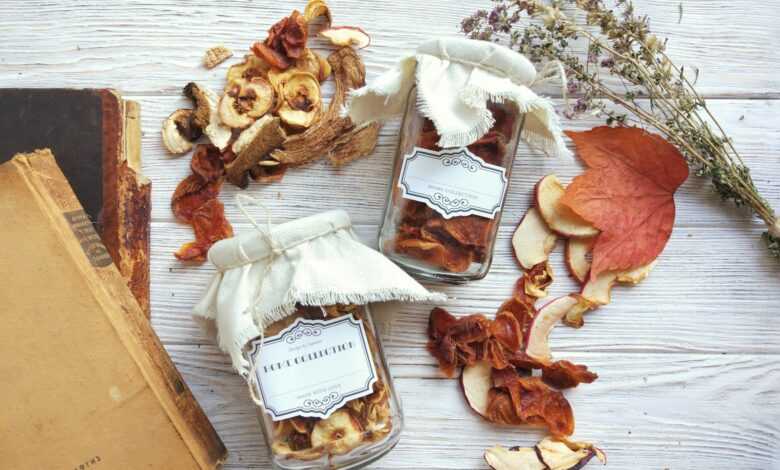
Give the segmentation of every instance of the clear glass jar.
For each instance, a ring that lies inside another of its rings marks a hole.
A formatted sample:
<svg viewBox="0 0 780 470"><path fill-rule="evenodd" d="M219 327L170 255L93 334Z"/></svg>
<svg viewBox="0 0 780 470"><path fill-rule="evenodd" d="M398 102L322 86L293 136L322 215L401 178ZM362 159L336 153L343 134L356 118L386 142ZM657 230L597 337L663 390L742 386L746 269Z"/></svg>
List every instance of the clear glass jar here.
<svg viewBox="0 0 780 470"><path fill-rule="evenodd" d="M297 416L275 420L264 406L258 406L258 415L266 442L270 451L273 468L282 470L345 469L361 468L376 460L391 450L399 441L403 423L403 418L399 398L394 388L368 306L348 305L334 305L323 307L298 307L295 313L267 327L264 333L263 348L267 348L267 340L281 337L300 320L322 325L331 324L349 318L352 322L361 324L368 354L377 375L370 394L349 400L331 410L328 418ZM338 382L345 372L346 364L339 362L338 356L317 359L317 367ZM253 364L266 351L261 348L258 352L253 344L261 339L257 338L248 343L244 350L245 357ZM331 344L332 333L311 334L319 339L309 342L320 350ZM309 380L293 375L294 380L289 380L282 388L295 388L296 380L305 382ZM261 397L259 382L250 381L255 397ZM304 331L297 336L309 334Z"/></svg>
<svg viewBox="0 0 780 470"><path fill-rule="evenodd" d="M379 235L379 247L382 252L412 275L420 279L458 283L483 278L489 270L503 206L524 117L513 102L489 103L488 108L496 121L488 133L465 148L442 149L436 145L439 136L432 122L420 114L417 107L416 88L412 88L407 101L383 223Z"/></svg>

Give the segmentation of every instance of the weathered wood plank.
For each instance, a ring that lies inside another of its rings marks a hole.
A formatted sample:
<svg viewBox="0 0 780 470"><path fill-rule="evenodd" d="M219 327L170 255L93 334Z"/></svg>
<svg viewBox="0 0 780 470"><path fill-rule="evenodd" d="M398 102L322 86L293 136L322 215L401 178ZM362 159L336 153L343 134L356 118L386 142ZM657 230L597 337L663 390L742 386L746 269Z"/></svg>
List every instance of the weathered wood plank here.
<svg viewBox="0 0 780 470"><path fill-rule="evenodd" d="M780 371L780 358L775 355L730 355L579 353L570 355L573 360L588 365L601 375L595 383L565 392L575 411L578 430L574 437L598 443L608 453L610 469L642 468L775 469L779 463L772 447L780 435L780 390L777 378ZM409 366L392 363L396 386L403 400L406 416L404 435L398 447L371 468L473 469L485 467L481 457L484 449L498 443L506 445L530 445L544 435L540 430L492 426L476 416L467 408L456 380L441 379L433 366ZM211 347L173 346L169 349L220 433L230 444L231 453L227 468L268 468L268 459L253 407L241 378L230 372L225 360L219 373L207 364L220 361L220 355Z"/></svg>
<svg viewBox="0 0 780 470"><path fill-rule="evenodd" d="M185 82L197 79L216 85L223 75L224 68L207 71L199 64L204 50L217 43L224 43L238 52L246 51L252 42L263 38L268 27L295 8L302 9L306 2L271 2L199 1L195 2L92 0L77 2L14 1L3 13L3 40L0 44L0 78L6 86L115 86L125 93L176 93ZM698 88L709 95L776 94L780 91L774 72L780 62L780 53L775 46L779 38L777 26L780 16L779 0L763 1L760 8L749 0L698 2L683 2L682 22L678 23L680 0L646 0L638 2L638 10L652 18L654 30L662 36L671 36L670 55L682 65L700 67ZM362 26L373 35L373 45L364 52L370 76L391 64L402 51L410 49L429 37L459 35L459 23L463 17L480 8L489 8L491 3L484 0L459 1L433 0L408 5L400 2L365 2L358 0L332 0L336 24Z"/></svg>

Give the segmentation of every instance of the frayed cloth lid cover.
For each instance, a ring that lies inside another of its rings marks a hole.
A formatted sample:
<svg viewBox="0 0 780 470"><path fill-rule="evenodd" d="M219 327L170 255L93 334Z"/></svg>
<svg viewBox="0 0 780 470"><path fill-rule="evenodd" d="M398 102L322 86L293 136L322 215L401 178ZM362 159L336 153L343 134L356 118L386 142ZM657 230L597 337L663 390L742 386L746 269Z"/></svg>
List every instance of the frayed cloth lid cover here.
<svg viewBox="0 0 780 470"><path fill-rule="evenodd" d="M496 122L487 107L489 101L502 102L508 100L514 102L525 116L521 139L551 155L562 156L570 155L563 141L559 119L550 101L535 94L530 88L536 78L536 71L530 61L520 54L508 48L491 42L458 38L429 40L420 45L415 53L402 58L397 64L366 86L351 92L345 112L356 124L393 117L401 114L406 106L406 100L413 86L417 86L417 105L420 112L433 122L440 136L439 147L464 147L484 136Z"/></svg>
<svg viewBox="0 0 780 470"><path fill-rule="evenodd" d="M242 349L248 341L261 335L263 328L294 313L296 304L308 305L359 304L396 300L404 301L439 302L446 300L445 295L430 292L383 255L360 242L354 234L348 213L340 210L323 213L278 225L271 229L269 235L256 229L216 243L209 251L208 258L218 271L210 283L204 296L194 309L194 315L216 320L220 348L230 355L234 366L245 377L250 367L242 355Z"/></svg>

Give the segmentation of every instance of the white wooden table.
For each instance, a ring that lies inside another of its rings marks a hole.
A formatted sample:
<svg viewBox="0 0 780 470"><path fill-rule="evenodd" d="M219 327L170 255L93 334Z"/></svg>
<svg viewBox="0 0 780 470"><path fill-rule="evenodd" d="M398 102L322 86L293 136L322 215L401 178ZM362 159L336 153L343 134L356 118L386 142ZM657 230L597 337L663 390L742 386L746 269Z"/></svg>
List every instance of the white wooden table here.
<svg viewBox="0 0 780 470"><path fill-rule="evenodd" d="M779 469L780 411L780 264L768 258L758 236L764 228L745 212L720 204L707 182L692 177L677 194L678 217L674 233L653 275L638 288L616 288L613 303L588 316L585 329L556 328L552 341L556 356L584 363L600 374L598 381L567 393L577 415L576 437L595 441L608 452L611 469ZM245 387L207 334L188 314L213 271L208 265L193 267L179 264L171 253L192 236L189 228L174 222L168 203L174 187L189 171L189 159L166 156L158 135L161 122L172 110L189 105L180 95L181 86L193 79L221 89L225 66L207 72L199 63L205 48L222 42L240 53L278 19L305 5L302 1L85 1L1 0L0 12L0 87L114 87L142 104L144 172L153 180L152 269L153 325L231 452L226 469L269 468L268 455ZM682 23L678 24L678 0L637 0L639 10L650 15L655 32L670 38L670 54L677 62L700 67L699 87L751 166L757 184L776 207L780 207L780 0L684 0ZM481 452L492 444L530 445L543 436L539 430L498 428L483 421L467 409L456 381L442 379L424 347L429 305L388 305L381 308L382 337L406 414L406 427L400 445L373 468L486 469ZM384 204L399 125L385 125L376 154L337 171L322 163L289 171L282 184L252 185L246 192L265 201L278 223L333 208L348 209L362 238L373 245ZM478 8L490 8L488 0L450 1L446 0L365 2L358 0L331 0L336 24L361 26L372 34L373 44L363 54L370 79L387 67L403 51L434 35L458 35L459 19ZM529 205L531 187L542 175L553 172L567 180L581 171L577 162L548 159L523 147L518 153L493 268L484 281L443 289L458 300L451 303L453 313L493 312L508 295L519 273L508 249L511 230ZM562 295L575 289L564 270L560 245L552 263L559 274L552 295ZM237 231L249 230L232 203L237 189L226 185L221 198ZM566 128L583 129L598 124L594 121L565 122Z"/></svg>

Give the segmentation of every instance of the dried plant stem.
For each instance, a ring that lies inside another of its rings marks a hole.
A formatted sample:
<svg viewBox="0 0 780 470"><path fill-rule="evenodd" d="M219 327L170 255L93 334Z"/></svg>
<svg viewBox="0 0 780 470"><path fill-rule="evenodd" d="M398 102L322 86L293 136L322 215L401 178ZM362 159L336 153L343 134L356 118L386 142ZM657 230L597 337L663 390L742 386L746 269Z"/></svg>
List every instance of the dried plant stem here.
<svg viewBox="0 0 780 470"><path fill-rule="evenodd" d="M551 62L563 64L569 77L568 92L583 92L573 109L566 112L569 117L591 110L606 117L608 125L624 125L628 122L652 126L678 147L698 176L708 176L721 199L733 201L738 206L748 206L769 227L764 237L771 253L780 259L780 223L771 207L758 191L742 158L682 67L675 65L665 52L665 44L650 33L647 17L638 17L630 0L611 0L615 8L605 6L607 0L493 0L495 5L492 11L479 11L462 22L463 31L473 38L507 43L542 66ZM583 60L572 48L578 38L588 39L587 59ZM581 24L562 13L561 6L572 5L577 13L585 15L585 23ZM602 80L602 70L619 79L622 89ZM604 97L627 112L622 115L603 104ZM649 99L649 108L640 100Z"/></svg>

